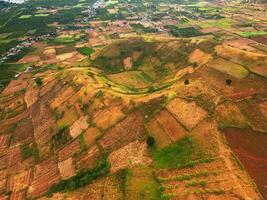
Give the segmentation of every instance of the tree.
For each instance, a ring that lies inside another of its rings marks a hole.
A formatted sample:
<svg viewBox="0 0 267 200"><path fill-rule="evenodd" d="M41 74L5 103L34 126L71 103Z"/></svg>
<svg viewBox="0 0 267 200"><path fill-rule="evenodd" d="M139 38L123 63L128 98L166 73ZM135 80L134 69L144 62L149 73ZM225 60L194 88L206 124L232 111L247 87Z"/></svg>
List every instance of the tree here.
<svg viewBox="0 0 267 200"><path fill-rule="evenodd" d="M36 79L35 77L35 82L38 87L39 85L39 87L43 84L42 79L41 77L37 77Z"/></svg>
<svg viewBox="0 0 267 200"><path fill-rule="evenodd" d="M227 85L232 85L232 80L231 79L227 79L226 82Z"/></svg>
<svg viewBox="0 0 267 200"><path fill-rule="evenodd" d="M147 140L146 141L147 145L150 147L152 147L154 145L155 141L155 140L152 136L148 136Z"/></svg>
<svg viewBox="0 0 267 200"><path fill-rule="evenodd" d="M188 79L187 78L184 82L184 85L188 85L190 83Z"/></svg>

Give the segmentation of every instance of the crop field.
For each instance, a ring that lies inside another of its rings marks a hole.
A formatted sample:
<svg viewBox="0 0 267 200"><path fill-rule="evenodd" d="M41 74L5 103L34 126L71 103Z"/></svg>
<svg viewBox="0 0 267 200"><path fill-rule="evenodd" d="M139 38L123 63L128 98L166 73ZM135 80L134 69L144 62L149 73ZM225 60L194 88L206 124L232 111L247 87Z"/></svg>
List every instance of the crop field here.
<svg viewBox="0 0 267 200"><path fill-rule="evenodd" d="M225 73L236 78L240 79L245 78L248 74L249 73L248 70L240 65L230 62L226 60L220 58L215 60L210 61L207 65L210 67L223 73Z"/></svg>
<svg viewBox="0 0 267 200"><path fill-rule="evenodd" d="M267 198L266 187L266 173L267 91L266 3L261 2L231 1L152 1L148 2L142 1L40 0L14 4L7 2L0 2L0 199L16 199L119 200L242 200L259 200Z"/></svg>

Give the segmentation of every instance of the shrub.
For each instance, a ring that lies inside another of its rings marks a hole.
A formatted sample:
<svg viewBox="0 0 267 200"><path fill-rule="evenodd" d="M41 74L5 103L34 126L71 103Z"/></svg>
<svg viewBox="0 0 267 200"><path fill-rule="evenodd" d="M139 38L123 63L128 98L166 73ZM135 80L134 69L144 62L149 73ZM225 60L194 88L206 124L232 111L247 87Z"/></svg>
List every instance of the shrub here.
<svg viewBox="0 0 267 200"><path fill-rule="evenodd" d="M38 87L42 86L43 82L41 77L38 77L34 79L36 84Z"/></svg>
<svg viewBox="0 0 267 200"><path fill-rule="evenodd" d="M87 169L83 169L78 172L75 176L65 180L60 181L59 183L55 184L48 190L47 195L50 196L54 193L57 192L64 192L73 191L90 183L94 180L100 177L108 174L110 167L110 166L109 162L105 159L104 159L100 161L100 163L91 170Z"/></svg>

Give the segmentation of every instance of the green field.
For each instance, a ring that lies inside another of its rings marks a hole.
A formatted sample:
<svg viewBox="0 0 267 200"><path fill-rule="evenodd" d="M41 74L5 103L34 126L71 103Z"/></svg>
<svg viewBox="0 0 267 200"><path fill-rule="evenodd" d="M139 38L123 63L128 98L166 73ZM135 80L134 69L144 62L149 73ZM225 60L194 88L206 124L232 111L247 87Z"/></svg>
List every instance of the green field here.
<svg viewBox="0 0 267 200"><path fill-rule="evenodd" d="M194 151L192 138L190 137L185 137L179 141L164 148L159 150L155 150L152 154L152 157L154 162L154 166L158 168L173 168L177 167L178 164L183 164L187 162L192 158Z"/></svg>
<svg viewBox="0 0 267 200"><path fill-rule="evenodd" d="M238 32L239 35L245 37L258 36L267 35L267 31L246 31L244 32Z"/></svg>
<svg viewBox="0 0 267 200"><path fill-rule="evenodd" d="M23 15L18 18L20 19L27 19L33 16L31 15Z"/></svg>
<svg viewBox="0 0 267 200"><path fill-rule="evenodd" d="M86 47L80 47L82 48L77 48L77 51L80 53L84 55L88 55L88 56L95 52L92 48Z"/></svg>

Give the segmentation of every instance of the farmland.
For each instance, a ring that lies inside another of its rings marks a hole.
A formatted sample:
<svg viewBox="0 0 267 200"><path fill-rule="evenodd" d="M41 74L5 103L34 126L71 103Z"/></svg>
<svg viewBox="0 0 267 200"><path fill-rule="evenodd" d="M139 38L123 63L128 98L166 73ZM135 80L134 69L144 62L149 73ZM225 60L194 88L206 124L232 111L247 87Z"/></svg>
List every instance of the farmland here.
<svg viewBox="0 0 267 200"><path fill-rule="evenodd" d="M0 3L0 199L57 199L128 200L231 199L235 200L248 199L262 200L267 198L266 185L267 174L266 155L267 112L267 43L266 4L261 2L219 1L143 1L43 0L35 1L31 0L20 4Z"/></svg>

